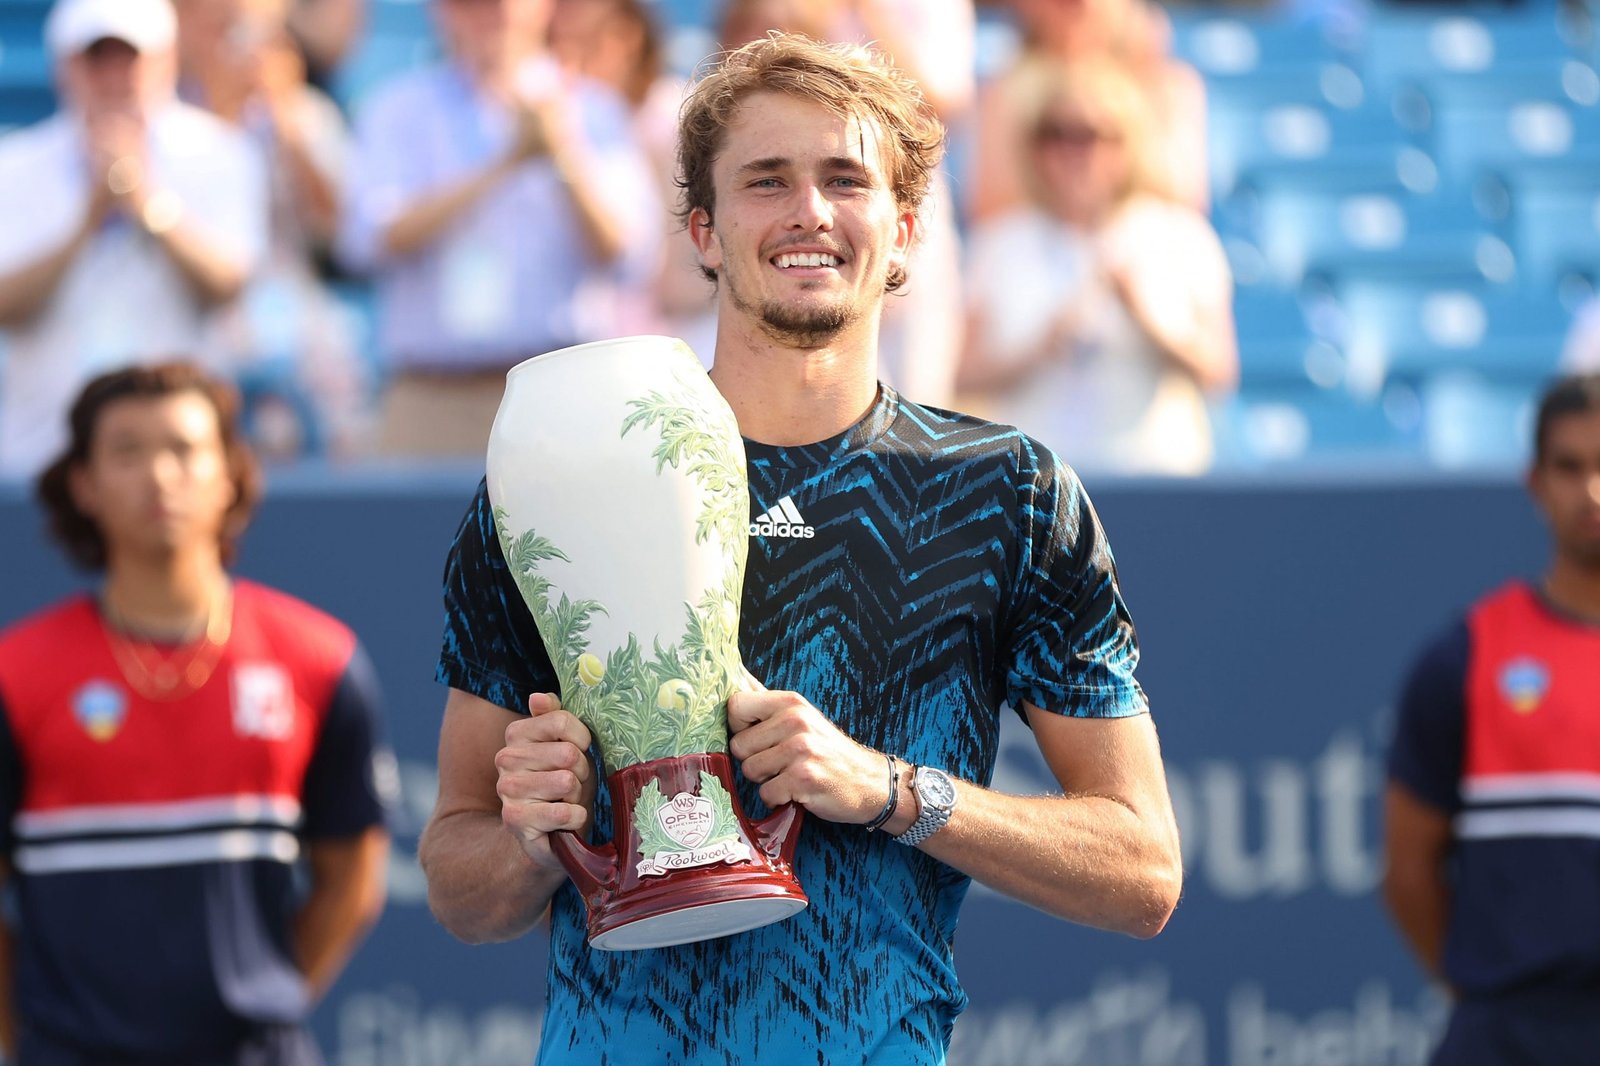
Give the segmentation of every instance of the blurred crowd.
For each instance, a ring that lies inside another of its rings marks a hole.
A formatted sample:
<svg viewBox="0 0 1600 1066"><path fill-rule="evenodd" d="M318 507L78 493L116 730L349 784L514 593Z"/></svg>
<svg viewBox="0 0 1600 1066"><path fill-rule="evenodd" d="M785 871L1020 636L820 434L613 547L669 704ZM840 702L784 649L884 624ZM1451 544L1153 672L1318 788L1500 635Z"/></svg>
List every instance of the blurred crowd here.
<svg viewBox="0 0 1600 1066"><path fill-rule="evenodd" d="M481 456L507 369L531 355L578 343L643 332L681 336L709 364L715 327L711 289L674 214L673 140L678 100L692 64L670 54L659 11L645 0L425 0L435 55L337 104L331 91L378 0L57 0L44 27L61 106L48 120L0 136L0 476L30 476L60 445L65 405L87 378L117 364L191 354L240 384L251 435L271 459ZM1172 54L1166 12L1151 0L997 0L983 13L1013 28L1018 47L993 70L978 70L974 0L725 0L705 28L716 50L778 28L877 45L913 74L950 130L950 153L903 291L894 295L884 322L882 378L919 403L964 409L1023 427L1088 472L1196 474L1211 466L1213 411L1239 379L1230 264L1208 218L1205 82ZM1297 17L1333 17L1353 3L1291 3Z"/></svg>

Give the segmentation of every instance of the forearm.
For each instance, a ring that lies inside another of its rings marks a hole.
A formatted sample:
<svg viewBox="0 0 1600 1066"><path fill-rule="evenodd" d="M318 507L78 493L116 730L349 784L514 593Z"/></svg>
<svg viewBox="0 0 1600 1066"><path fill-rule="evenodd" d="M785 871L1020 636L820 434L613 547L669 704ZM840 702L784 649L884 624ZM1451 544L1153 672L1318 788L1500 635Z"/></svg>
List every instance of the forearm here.
<svg viewBox="0 0 1600 1066"><path fill-rule="evenodd" d="M0 274L0 326L13 327L24 324L45 306L57 290L68 268L87 242L94 228L87 219L62 246L36 261L8 274Z"/></svg>
<svg viewBox="0 0 1600 1066"><path fill-rule="evenodd" d="M1449 888L1440 875L1391 870L1386 873L1383 886L1385 899L1394 921L1419 962L1427 972L1437 978L1442 978L1443 951L1451 900Z"/></svg>
<svg viewBox="0 0 1600 1066"><path fill-rule="evenodd" d="M1237 355L1231 322L1219 321L1217 316L1196 308L1183 315L1155 313L1146 299L1130 298L1125 303L1136 323L1164 354L1186 372L1206 391L1213 392L1232 388L1237 380Z"/></svg>
<svg viewBox="0 0 1600 1066"><path fill-rule="evenodd" d="M423 196L411 204L382 234L382 246L385 253L397 257L406 257L421 251L436 241L442 233L493 188L508 176L515 164L508 160L501 160L466 178L435 192Z"/></svg>
<svg viewBox="0 0 1600 1066"><path fill-rule="evenodd" d="M314 996L319 997L330 987L356 948L383 910L389 845L387 833L374 829L350 842L323 846L323 856L313 855L311 890L295 919L294 942L297 962Z"/></svg>
<svg viewBox="0 0 1600 1066"><path fill-rule="evenodd" d="M1019 797L995 792L967 783L958 783L958 801L950 822L921 845L925 852L992 888L1053 915L1081 924L1142 937L1153 936L1162 929L1179 897L1182 875L1175 828L1164 811L1142 811L1114 798L1090 795Z"/></svg>
<svg viewBox="0 0 1600 1066"><path fill-rule="evenodd" d="M176 265L196 297L204 304L213 305L225 303L239 295L248 279L248 269L240 259L216 247L181 219L167 229L150 231L172 262Z"/></svg>
<svg viewBox="0 0 1600 1066"><path fill-rule="evenodd" d="M427 877L430 909L451 934L468 943L505 942L526 934L542 919L555 893L566 880L565 872L538 867L497 816L476 810L436 815L426 828L419 843L419 859Z"/></svg>
<svg viewBox="0 0 1600 1066"><path fill-rule="evenodd" d="M326 245L332 241L337 230L338 196L334 184L314 162L301 136L285 123L280 125L278 138L294 195L296 213L305 230L316 241Z"/></svg>
<svg viewBox="0 0 1600 1066"><path fill-rule="evenodd" d="M589 250L599 262L609 264L621 255L626 245L627 237L617 213L607 209L594 192L594 183L586 179L587 165L574 156L566 155L551 160L572 204Z"/></svg>

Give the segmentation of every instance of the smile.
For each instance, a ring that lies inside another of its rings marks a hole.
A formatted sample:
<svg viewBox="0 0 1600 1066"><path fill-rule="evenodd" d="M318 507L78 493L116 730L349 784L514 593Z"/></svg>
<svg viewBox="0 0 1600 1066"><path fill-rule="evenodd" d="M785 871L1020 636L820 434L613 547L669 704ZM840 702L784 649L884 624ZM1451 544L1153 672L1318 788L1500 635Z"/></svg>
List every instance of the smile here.
<svg viewBox="0 0 1600 1066"><path fill-rule="evenodd" d="M842 261L837 257L828 253L812 252L786 253L777 256L772 260L776 266L782 269L812 267L824 267L835 268L839 266Z"/></svg>

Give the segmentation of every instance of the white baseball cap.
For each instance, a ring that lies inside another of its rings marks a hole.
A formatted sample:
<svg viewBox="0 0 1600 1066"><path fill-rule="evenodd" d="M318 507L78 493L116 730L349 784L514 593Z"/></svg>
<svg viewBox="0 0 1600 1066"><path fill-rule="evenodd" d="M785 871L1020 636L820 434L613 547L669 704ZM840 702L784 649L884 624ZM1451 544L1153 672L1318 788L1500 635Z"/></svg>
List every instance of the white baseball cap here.
<svg viewBox="0 0 1600 1066"><path fill-rule="evenodd" d="M78 54L98 40L110 38L126 42L141 54L172 46L176 33L176 17L170 0L57 0L46 21L45 38L53 56L59 60Z"/></svg>

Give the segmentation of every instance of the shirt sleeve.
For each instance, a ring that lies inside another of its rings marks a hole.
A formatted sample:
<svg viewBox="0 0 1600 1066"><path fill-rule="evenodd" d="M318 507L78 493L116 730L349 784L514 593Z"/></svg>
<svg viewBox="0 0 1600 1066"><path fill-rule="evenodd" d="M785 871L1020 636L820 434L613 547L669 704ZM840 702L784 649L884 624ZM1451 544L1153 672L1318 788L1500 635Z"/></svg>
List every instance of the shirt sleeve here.
<svg viewBox="0 0 1600 1066"><path fill-rule="evenodd" d="M1465 734L1465 683L1470 647L1470 633L1464 619L1426 647L1413 666L1402 688L1388 761L1388 778L1442 811L1453 812L1460 807L1459 789Z"/></svg>
<svg viewBox="0 0 1600 1066"><path fill-rule="evenodd" d="M531 614L519 591L502 552L485 483L481 483L451 546L444 573L445 628L435 680L511 711L526 715L528 697L535 692L559 692L559 683Z"/></svg>
<svg viewBox="0 0 1600 1066"><path fill-rule="evenodd" d="M14 848L13 823L21 805L22 797L22 768L20 755L4 702L4 695L0 692L0 856L8 859Z"/></svg>
<svg viewBox="0 0 1600 1066"><path fill-rule="evenodd" d="M333 694L305 778L302 794L304 814L302 834L309 839L349 837L385 822L397 799L398 781L394 757L383 741L379 712L380 700L375 672L364 650L357 644Z"/></svg>
<svg viewBox="0 0 1600 1066"><path fill-rule="evenodd" d="M1111 549L1089 497L1073 471L1037 442L1021 437L1019 559L1015 593L1006 620L1008 657L1006 698L1019 713L1024 701L1046 711L1081 717L1124 717L1148 712L1147 698L1133 675L1139 656L1136 632L1121 593Z"/></svg>

